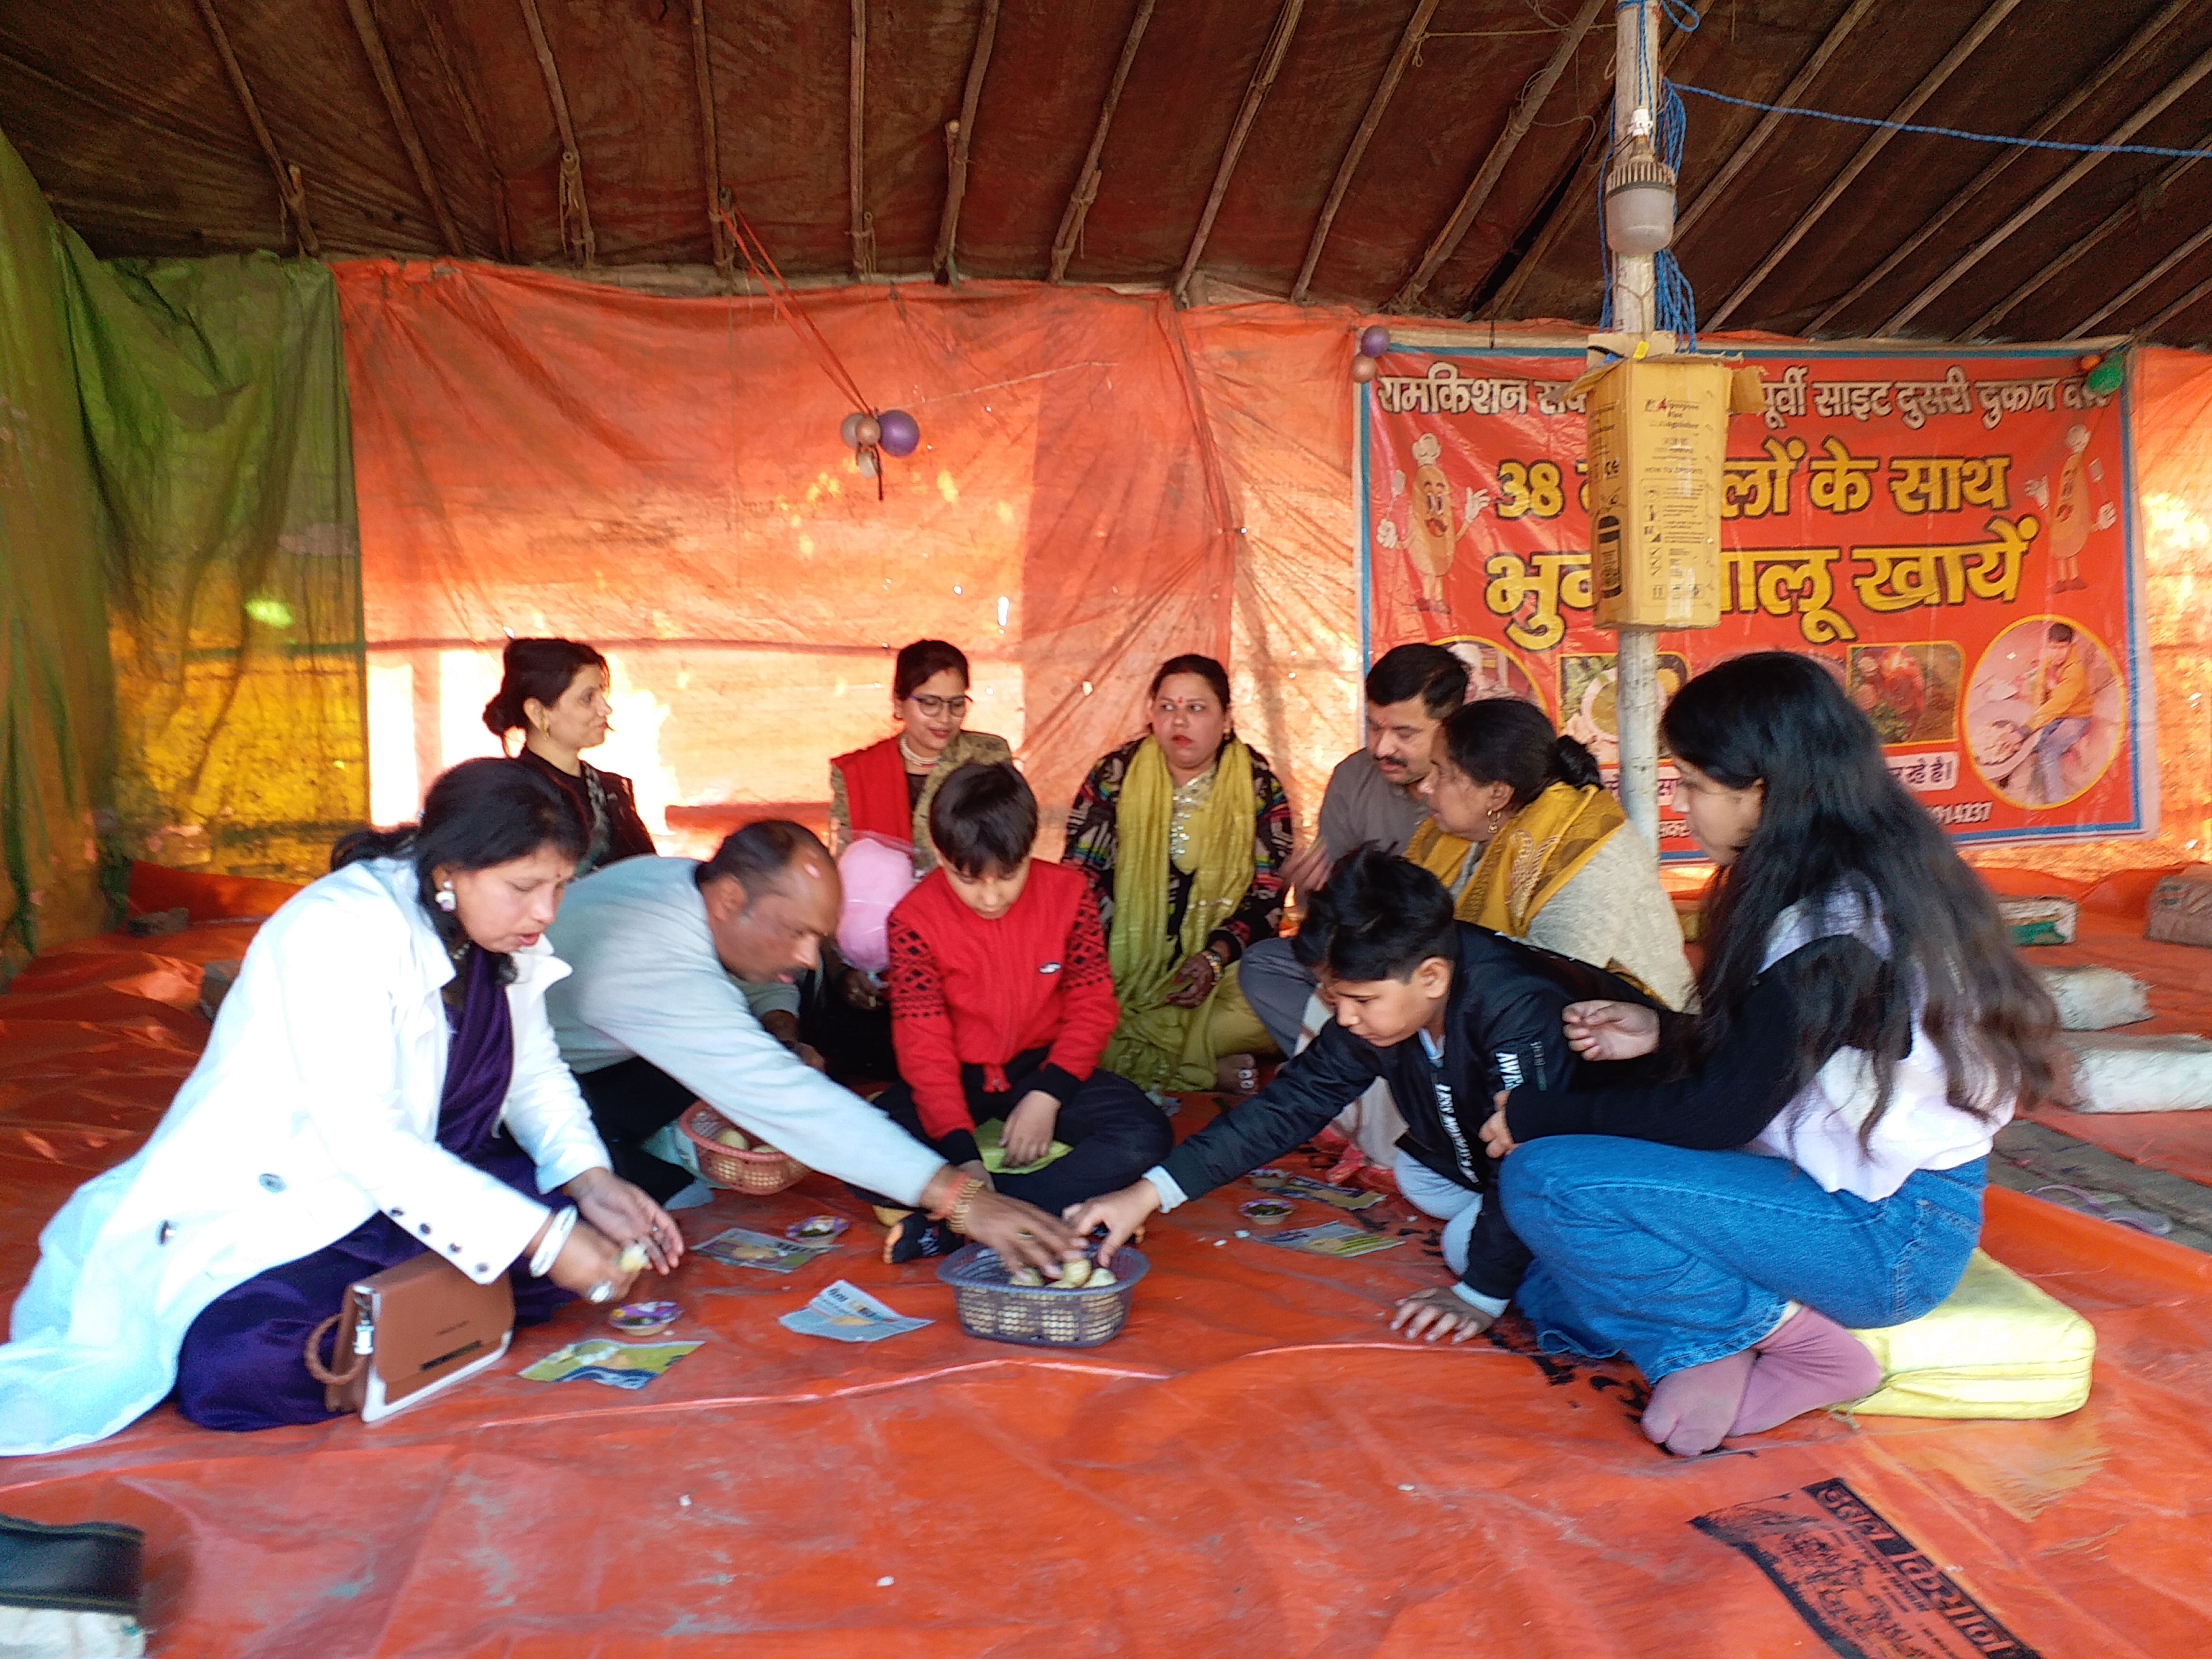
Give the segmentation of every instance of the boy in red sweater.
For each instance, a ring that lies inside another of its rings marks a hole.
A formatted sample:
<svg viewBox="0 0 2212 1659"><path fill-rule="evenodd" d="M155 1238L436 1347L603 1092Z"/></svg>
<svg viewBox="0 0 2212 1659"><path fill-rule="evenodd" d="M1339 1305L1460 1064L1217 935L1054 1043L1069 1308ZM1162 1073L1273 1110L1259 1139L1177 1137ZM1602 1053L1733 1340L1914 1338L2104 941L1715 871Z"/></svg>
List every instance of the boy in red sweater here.
<svg viewBox="0 0 2212 1659"><path fill-rule="evenodd" d="M940 864L893 909L889 919L889 990L900 1079L874 1103L947 1160L989 1178L997 1190L1053 1212L1130 1183L1166 1155L1173 1141L1167 1118L1133 1083L1096 1066L1119 1015L1096 903L1080 872L1031 858L1039 813L1033 793L1011 763L962 765L943 782L931 805L928 827ZM886 1261L947 1254L959 1240L916 1212L887 1220ZM1054 1140L1070 1148L1053 1162L1025 1173L986 1174L975 1128L1000 1118L1003 1170L1020 1171L1046 1158Z"/></svg>

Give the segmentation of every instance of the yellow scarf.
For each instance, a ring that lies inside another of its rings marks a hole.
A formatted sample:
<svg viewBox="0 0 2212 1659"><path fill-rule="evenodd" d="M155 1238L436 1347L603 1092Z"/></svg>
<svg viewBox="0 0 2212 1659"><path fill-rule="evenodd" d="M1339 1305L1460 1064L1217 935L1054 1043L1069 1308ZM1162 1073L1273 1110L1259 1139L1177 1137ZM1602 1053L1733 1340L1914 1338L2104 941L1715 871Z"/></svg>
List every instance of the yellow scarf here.
<svg viewBox="0 0 2212 1659"><path fill-rule="evenodd" d="M1240 904L1253 878L1255 819L1250 754L1240 739L1231 737L1220 753L1206 799L1186 820L1186 845L1194 878L1177 935L1168 935L1171 823L1175 787L1158 742L1148 737L1139 747L1127 770L1116 810L1117 850L1109 949L1112 978L1123 1012L1100 1063L1148 1090L1202 1090L1214 1086L1214 1059L1206 1042L1211 1006L1222 981L1196 1009L1170 1006L1160 1000L1176 970Z"/></svg>
<svg viewBox="0 0 2212 1659"><path fill-rule="evenodd" d="M1456 918L1511 937L1524 938L1534 916L1589 860L1626 820L1614 799L1600 786L1577 787L1560 781L1548 787L1527 805L1505 819L1493 836L1455 908ZM1443 832L1432 819L1423 822L1404 854L1450 886L1474 844Z"/></svg>

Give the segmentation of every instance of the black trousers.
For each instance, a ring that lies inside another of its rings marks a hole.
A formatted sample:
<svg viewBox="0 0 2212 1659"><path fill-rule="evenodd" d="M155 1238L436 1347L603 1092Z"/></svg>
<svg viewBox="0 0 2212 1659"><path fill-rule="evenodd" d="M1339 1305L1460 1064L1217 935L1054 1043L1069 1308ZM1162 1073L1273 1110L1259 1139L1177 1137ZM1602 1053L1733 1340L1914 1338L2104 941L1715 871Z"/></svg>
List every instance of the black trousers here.
<svg viewBox="0 0 2212 1659"><path fill-rule="evenodd" d="M608 1150L614 1173L664 1203L695 1180L689 1170L643 1151L641 1143L676 1119L696 1100L696 1092L639 1056L576 1078L597 1130Z"/></svg>
<svg viewBox="0 0 2212 1659"><path fill-rule="evenodd" d="M1072 1147L1067 1154L1033 1174L993 1176L995 1189L1057 1216L1066 1206L1126 1187L1160 1162L1173 1146L1173 1132L1166 1116L1134 1084L1110 1072L1097 1069L1057 1114L1053 1137ZM963 1080L971 1124L1007 1116L1027 1092L1049 1051L1041 1048L1019 1054L1004 1068L1012 1085L1005 1092L986 1092L981 1066L963 1066ZM901 1081L876 1099L875 1105L906 1132L956 1164L977 1156L971 1130L965 1127L934 1140L924 1128L910 1088ZM867 1201L895 1207L887 1200L854 1188Z"/></svg>

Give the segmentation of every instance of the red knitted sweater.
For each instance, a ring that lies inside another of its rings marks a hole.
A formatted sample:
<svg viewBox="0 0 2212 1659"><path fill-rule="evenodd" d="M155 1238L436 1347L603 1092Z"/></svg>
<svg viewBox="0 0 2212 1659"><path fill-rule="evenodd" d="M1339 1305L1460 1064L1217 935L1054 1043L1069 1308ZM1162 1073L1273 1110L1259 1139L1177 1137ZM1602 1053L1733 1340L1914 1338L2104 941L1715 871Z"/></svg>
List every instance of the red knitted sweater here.
<svg viewBox="0 0 2212 1659"><path fill-rule="evenodd" d="M1010 1089L1003 1066L1024 1051L1048 1047L1048 1064L1032 1083L1066 1102L1090 1076L1120 1017L1097 908L1084 876L1070 866L1034 860L1024 891L1005 917L988 921L963 903L941 870L931 872L893 909L889 919L889 985L896 1057L926 1131L934 1139L973 1126L960 1072L963 1064L983 1067L986 1091Z"/></svg>

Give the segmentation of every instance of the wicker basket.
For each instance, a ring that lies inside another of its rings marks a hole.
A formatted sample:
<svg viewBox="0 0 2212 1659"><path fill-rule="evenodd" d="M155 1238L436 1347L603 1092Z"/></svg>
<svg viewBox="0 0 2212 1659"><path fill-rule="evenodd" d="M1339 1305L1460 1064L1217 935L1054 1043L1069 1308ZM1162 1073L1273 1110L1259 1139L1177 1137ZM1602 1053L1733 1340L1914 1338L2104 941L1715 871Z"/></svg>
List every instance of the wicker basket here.
<svg viewBox="0 0 2212 1659"><path fill-rule="evenodd" d="M1009 1283L1006 1267L994 1252L971 1243L940 1263L937 1276L954 1290L958 1322L969 1335L997 1341L1060 1347L1091 1347L1117 1336L1125 1323L1133 1287L1148 1269L1141 1253L1127 1246L1115 1252L1110 1267L1116 1283L1101 1291L1024 1287Z"/></svg>
<svg viewBox="0 0 2212 1659"><path fill-rule="evenodd" d="M679 1118L679 1127L695 1148L702 1175L712 1184L757 1195L772 1194L791 1187L809 1173L805 1166L787 1154L760 1144L745 1150L722 1145L714 1137L732 1125L703 1103L696 1103Z"/></svg>

